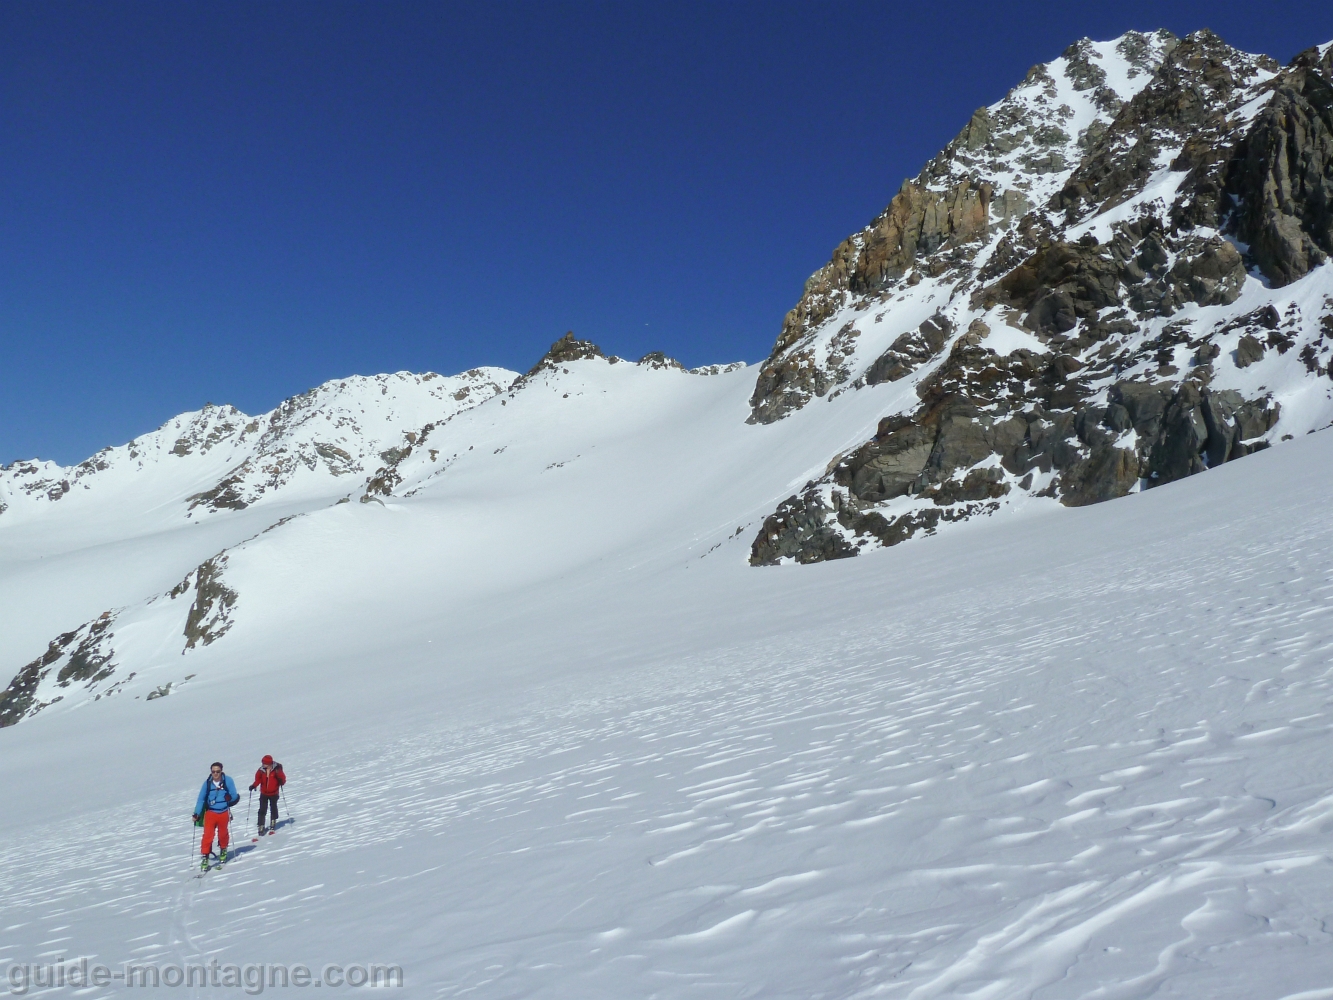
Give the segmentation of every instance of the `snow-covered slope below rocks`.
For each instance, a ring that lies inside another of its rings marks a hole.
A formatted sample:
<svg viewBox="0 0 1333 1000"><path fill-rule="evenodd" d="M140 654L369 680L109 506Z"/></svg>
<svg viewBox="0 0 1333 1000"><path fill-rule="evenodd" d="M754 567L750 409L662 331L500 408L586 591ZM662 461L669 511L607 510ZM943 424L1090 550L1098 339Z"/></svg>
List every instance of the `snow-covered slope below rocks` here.
<svg viewBox="0 0 1333 1000"><path fill-rule="evenodd" d="M380 570L362 561L343 585L371 598L401 572L390 615L381 600L326 608L330 637L245 602L253 570L237 571L240 616L232 634L197 654L198 680L150 703L122 694L89 711L49 711L0 733L0 796L23 805L0 814L0 901L6 962L295 963L400 964L410 996L585 997L740 995L775 997L1317 997L1333 979L1333 944L1326 927L1333 872L1328 850L1333 538L1322 495L1333 470L1333 435L1321 434L1117 503L973 525L930 541L823 566L757 573L740 559L627 549L543 579L565 542L516 523L511 544L494 555L520 579L502 598L468 602L454 557L471 573L483 564L462 537L486 512L503 521L520 512L470 474L432 500L449 476L403 501L343 505L272 531L255 546L282 543L271 564L334 572L335 535L392 542ZM285 827L201 882L190 878L190 810L204 764L219 756L242 781L262 752L277 753L290 774ZM536 450L506 469L524 482L576 472L588 453L549 470ZM617 492L595 511L566 510L573 535L613 507ZM77 794L31 794L36 775L72 786ZM625 472L671 459L667 448Z"/></svg>
<svg viewBox="0 0 1333 1000"><path fill-rule="evenodd" d="M179 415L158 430L69 468L38 462L16 462L0 470L0 608L28 607L24 615L5 615L0 630L0 663L6 664L46 647L47 641L106 611L166 591L206 558L268 528L282 518L360 494L377 471L408 453L425 428L440 423L508 387L517 375L504 369L484 368L449 377L405 373L335 380L287 401L269 413L252 418L227 405Z"/></svg>
<svg viewBox="0 0 1333 1000"><path fill-rule="evenodd" d="M708 375L591 357L535 370L518 386L438 425L386 475L379 475L344 504L331 499L182 567L198 553L197 529L186 522L154 536L157 545L186 545L174 558L156 560L177 570L157 588L69 623L35 640L12 665L18 676L0 706L5 723L39 710L69 713L111 692L138 698L207 671L207 662L244 663L248 635L263 636L273 622L332 652L377 647L380 638L364 632L361 612L377 607L382 620L405 628L400 609L426 596L450 614L599 565L614 573L638 565L686 565L701 558L744 560L746 541L772 500L822 471L829 446L850 445L874 428L876 402L871 393L843 407L765 429L744 424L749 375L743 368ZM0 575L17 605L47 600L68 607L52 590L108 550L99 546L63 557L57 570L46 570L44 559L0 562ZM40 572L55 582L40 593L31 583Z"/></svg>

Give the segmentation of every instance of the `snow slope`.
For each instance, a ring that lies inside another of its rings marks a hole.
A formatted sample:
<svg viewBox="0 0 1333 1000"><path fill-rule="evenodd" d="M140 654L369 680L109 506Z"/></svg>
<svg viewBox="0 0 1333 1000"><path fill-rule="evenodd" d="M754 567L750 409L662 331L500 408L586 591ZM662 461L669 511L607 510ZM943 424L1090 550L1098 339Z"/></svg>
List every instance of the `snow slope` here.
<svg viewBox="0 0 1333 1000"><path fill-rule="evenodd" d="M24 615L5 616L0 633L0 664L20 663L41 651L49 640L106 610L167 590L207 557L262 531L283 517L326 506L364 488L366 481L430 422L439 423L509 386L517 375L504 369L484 368L449 377L404 372L370 377L355 376L330 382L255 418L226 405L179 415L154 432L68 468L41 462L16 462L0 470L0 607L27 606Z"/></svg>
<svg viewBox="0 0 1333 1000"><path fill-rule="evenodd" d="M799 477L835 436L864 433L849 408L760 428L742 424L745 372L706 377L586 360L458 415L436 439L444 469L405 468L404 496L315 510L230 551L226 577L238 594L233 630L212 646L134 658L148 676L101 703L62 703L0 733L0 796L15 804L0 817L0 957L11 963L87 956L99 961L400 963L410 996L1318 997L1333 981L1333 942L1325 928L1333 879L1328 848L1333 525L1323 511L1333 436L1317 434L1155 491L1084 509L1039 504L852 561L755 571L746 565L745 505ZM292 823L203 882L189 877L192 797L208 761L220 757L241 780L266 751L287 763ZM133 695L189 673L195 678L153 702Z"/></svg>

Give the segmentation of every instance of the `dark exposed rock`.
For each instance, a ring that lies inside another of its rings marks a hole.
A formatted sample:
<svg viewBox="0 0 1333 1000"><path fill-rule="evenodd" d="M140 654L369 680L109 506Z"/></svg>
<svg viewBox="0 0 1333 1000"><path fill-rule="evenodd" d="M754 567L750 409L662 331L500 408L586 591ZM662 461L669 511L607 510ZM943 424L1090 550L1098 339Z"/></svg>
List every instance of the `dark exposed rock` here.
<svg viewBox="0 0 1333 1000"><path fill-rule="evenodd" d="M932 534L941 522L953 522L999 509L995 500L962 502L964 493L969 496L984 497L1002 494L984 475L969 475L969 480L957 486L956 494L936 506L912 511L888 519L876 510L863 511L857 502L835 490L829 503L825 503L818 490L807 490L803 495L790 497L764 524L751 549L750 564L754 566L774 565L787 557L801 564L855 556L861 546L872 539L882 546L898 544L920 533Z"/></svg>
<svg viewBox="0 0 1333 1000"><path fill-rule="evenodd" d="M1238 440L1244 442L1261 437L1275 426L1280 416L1280 404L1275 401L1263 400L1245 401L1235 408L1235 419L1238 431Z"/></svg>
<svg viewBox="0 0 1333 1000"><path fill-rule="evenodd" d="M1187 303L1206 305L1230 304L1238 297L1245 278L1244 261L1231 244L1217 237L1172 239L1154 229L1146 231L1136 250L1128 237L1136 234L1133 227L1124 227L1118 240L1106 247L1058 242L1041 249L1003 277L996 285L978 292L974 299L981 306L1004 304L1028 311L1023 325L1045 336L1068 333L1082 320L1092 320L1101 310L1121 304L1121 287L1129 286L1127 303L1141 314L1170 315ZM1172 253L1177 258L1168 270Z"/></svg>
<svg viewBox="0 0 1333 1000"><path fill-rule="evenodd" d="M766 565L788 558L810 562L856 554L850 538L871 537L888 546L939 524L916 511L892 519L871 507L911 494L951 509L946 521L976 514L1012 490L1013 477L1029 483L1034 473L1057 473L1046 493L1073 507L1123 497L1141 483L1151 488L1248 454L1256 447L1244 443L1268 432L1276 423L1280 410L1265 400L1247 401L1234 390L1211 391L1188 381L1182 384L1123 381L1111 386L1105 408L1087 403L1088 389L1078 387L1079 360L1065 354L1047 358L1017 352L1004 359L973 349L956 350L924 395L922 407L915 414L884 417L874 438L838 462L822 481L834 486L832 503L825 502L817 483L800 496L790 498L767 520L752 549L752 564ZM1074 405L1063 410L1042 404L1041 399L1056 403L1069 390ZM1006 393L1020 375L1025 387L1016 399ZM1137 442L1132 448L1119 442L1131 430Z"/></svg>
<svg viewBox="0 0 1333 1000"><path fill-rule="evenodd" d="M195 597L188 612L184 630L185 650L193 649L197 644L209 645L228 631L231 625L230 613L238 598L237 592L226 586L221 579L227 560L225 554L204 561L195 572Z"/></svg>
<svg viewBox="0 0 1333 1000"><path fill-rule="evenodd" d="M970 469L961 479L951 478L944 481L926 491L923 496L939 506L951 506L960 502L994 499L1004 496L1009 492L1010 486L1003 481L1004 475L1001 469L995 467Z"/></svg>
<svg viewBox="0 0 1333 1000"><path fill-rule="evenodd" d="M818 364L812 350L790 352L777 360L770 360L761 369L750 401L752 412L746 422L763 424L773 422L804 405L811 397L823 397L834 385L833 378L824 366Z"/></svg>
<svg viewBox="0 0 1333 1000"><path fill-rule="evenodd" d="M1118 303L1119 274L1115 261L1095 246L1057 242L1039 251L1004 277L998 284L998 301L1028 311L1024 323L1032 330L1048 334L1066 332L1073 329L1079 319L1089 317L1099 310Z"/></svg>
<svg viewBox="0 0 1333 1000"><path fill-rule="evenodd" d="M929 254L945 246L971 242L987 235L989 228L989 207L993 190L990 185L961 183L946 191L930 190L918 179L905 181L886 209L863 231L843 242L834 252L831 262L809 279L801 299L787 315L773 352L779 355L841 306L849 292L865 294L878 291L890 280L904 275L918 256Z"/></svg>
<svg viewBox="0 0 1333 1000"><path fill-rule="evenodd" d="M1167 406L1161 420L1161 432L1151 451L1151 478L1163 484L1203 471L1206 467L1200 454L1207 439L1207 428L1199 405L1201 401L1197 389L1191 386L1184 386Z"/></svg>
<svg viewBox="0 0 1333 1000"><path fill-rule="evenodd" d="M77 629L59 636L50 642L45 653L25 666L14 678L0 697L0 728L12 725L63 697L59 695L44 704L36 702L36 693L41 682L61 659L69 655L57 674L56 684L61 688L76 682L95 683L107 677L116 668L113 659L114 653L109 644L114 635L109 631L115 617L108 611Z"/></svg>
<svg viewBox="0 0 1333 1000"><path fill-rule="evenodd" d="M188 509L192 510L200 505L213 510L226 509L239 510L248 507L248 502L241 493L241 488L245 480L245 473L249 469L244 462L242 468L235 473L225 478L209 490L188 496Z"/></svg>
<svg viewBox="0 0 1333 1000"><path fill-rule="evenodd" d="M1299 55L1240 146L1229 185L1240 204L1236 227L1239 238L1248 243L1255 263L1274 285L1286 285L1302 276L1333 253L1333 85L1328 67L1315 61L1316 49Z"/></svg>
<svg viewBox="0 0 1333 1000"><path fill-rule="evenodd" d="M1247 334L1240 338L1235 354L1235 362L1237 367L1242 369L1262 359L1265 351L1264 345L1254 336Z"/></svg>
<svg viewBox="0 0 1333 1000"><path fill-rule="evenodd" d="M335 475L342 475L360 468L353 457L345 450L329 443L314 442L313 446L315 451L325 462L326 467ZM457 393L454 398L460 398Z"/></svg>
<svg viewBox="0 0 1333 1000"><path fill-rule="evenodd" d="M604 358L605 356L599 347L590 341L578 340L571 331L553 343L547 352L527 374L532 375L543 369L552 368L575 361L593 358Z"/></svg>
<svg viewBox="0 0 1333 1000"><path fill-rule="evenodd" d="M1133 430L1141 439L1153 440L1159 435L1167 406L1175 392L1171 386L1137 382L1120 382L1110 388L1109 397L1113 404L1117 404L1123 408Z"/></svg>
<svg viewBox="0 0 1333 1000"><path fill-rule="evenodd" d="M684 366L679 361L666 355L660 351L654 351L646 354L635 363L655 370L664 370L669 369L684 370Z"/></svg>
<svg viewBox="0 0 1333 1000"><path fill-rule="evenodd" d="M402 483L402 478L395 467L381 467L368 481L365 491L360 499L362 503L372 502L377 496L391 496L395 488Z"/></svg>
<svg viewBox="0 0 1333 1000"><path fill-rule="evenodd" d="M850 487L853 494L866 501L880 501L907 494L917 485L935 446L936 428L932 426L921 426L905 416L883 420L876 438L862 447L843 469L839 482Z"/></svg>
<svg viewBox="0 0 1333 1000"><path fill-rule="evenodd" d="M1089 40L1084 39L1070 45L1062 54L1068 61L1065 73L1077 91L1081 91L1104 87L1107 79L1105 71L1089 58L1093 47Z"/></svg>
<svg viewBox="0 0 1333 1000"><path fill-rule="evenodd" d="M876 360L865 375L866 384L872 385L888 381L895 381L909 374L922 364L936 356L954 332L953 323L946 317L938 313L921 323L917 330L902 335L896 339L887 351Z"/></svg>
<svg viewBox="0 0 1333 1000"><path fill-rule="evenodd" d="M804 496L794 496L783 502L774 513L767 518L752 546L750 561L752 565L772 565L784 558L792 558L801 564L855 556L858 552L830 522L832 512L812 490Z"/></svg>
<svg viewBox="0 0 1333 1000"><path fill-rule="evenodd" d="M802 337L825 321L846 302L849 294L864 295L876 293L893 281L903 277L918 258L978 241L988 236L992 186L962 181L943 191L931 189L922 179L905 181L886 209L866 229L845 241L834 252L832 260L809 279L799 302L787 315L771 357L761 369L751 401L751 423L771 423L816 396L823 396L836 381L827 373L820 372L812 354L796 348ZM987 125L975 115L960 142L980 142Z"/></svg>
<svg viewBox="0 0 1333 1000"><path fill-rule="evenodd" d="M45 653L25 666L0 695L0 727L12 725L61 699L63 694L40 704L36 699L40 684L56 669L55 688L66 688L76 683L92 687L109 678L116 669L113 628L118 618L108 610L95 619L51 641ZM218 555L206 561L166 594L172 601L194 590L194 596L186 615L183 652L216 641L232 627L231 614L238 599L238 593L222 581L227 555ZM284 518L267 531L290 519Z"/></svg>
<svg viewBox="0 0 1333 1000"><path fill-rule="evenodd" d="M1144 282L1132 290L1128 298L1129 305L1141 314L1170 316L1185 304L1193 302L1203 306L1229 304L1238 297L1245 278L1244 262L1238 251L1229 243L1217 237L1163 240L1155 235L1147 239L1135 263L1142 265L1152 260L1151 273ZM1164 256L1168 247L1179 256L1169 271L1163 269L1165 261L1156 264L1158 252Z"/></svg>
<svg viewBox="0 0 1333 1000"><path fill-rule="evenodd" d="M49 644L48 649L44 654L28 664L16 675L0 698L0 727L10 726L21 720L33 706L36 690L46 670L63 656L67 647L76 638L77 633L72 632L63 634Z"/></svg>
<svg viewBox="0 0 1333 1000"><path fill-rule="evenodd" d="M601 349L593 342L575 338L571 330L554 342L543 357L527 372L514 381L509 388L510 393L525 386L537 375L544 371L558 369L571 362L606 357Z"/></svg>
<svg viewBox="0 0 1333 1000"><path fill-rule="evenodd" d="M1140 464L1136 451L1103 443L1092 449L1088 457L1074 463L1062 472L1059 482L1060 499L1066 506L1079 506L1096 503L1125 496L1138 483Z"/></svg>
<svg viewBox="0 0 1333 1000"><path fill-rule="evenodd" d="M113 620L111 612L105 612L89 626L83 638L71 653L68 661L57 674L57 682L61 687L77 681L94 681L102 679L112 672L114 651L108 647L103 649L103 639L111 639L108 630Z"/></svg>

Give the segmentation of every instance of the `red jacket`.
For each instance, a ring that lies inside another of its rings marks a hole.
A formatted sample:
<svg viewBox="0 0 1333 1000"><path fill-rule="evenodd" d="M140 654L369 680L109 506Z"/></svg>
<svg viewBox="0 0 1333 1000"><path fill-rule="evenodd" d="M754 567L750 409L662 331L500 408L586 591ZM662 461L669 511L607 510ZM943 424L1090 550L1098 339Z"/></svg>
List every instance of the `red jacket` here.
<svg viewBox="0 0 1333 1000"><path fill-rule="evenodd" d="M275 763L272 770L266 773L262 767L257 771L251 788L259 788L261 795L278 795L280 787L285 784L285 777L281 764Z"/></svg>

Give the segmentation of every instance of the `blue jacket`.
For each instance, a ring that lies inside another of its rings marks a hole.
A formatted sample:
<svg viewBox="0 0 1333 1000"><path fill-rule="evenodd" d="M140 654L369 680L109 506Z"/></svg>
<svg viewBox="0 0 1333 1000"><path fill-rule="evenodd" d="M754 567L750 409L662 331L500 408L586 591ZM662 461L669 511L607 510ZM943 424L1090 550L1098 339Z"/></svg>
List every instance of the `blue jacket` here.
<svg viewBox="0 0 1333 1000"><path fill-rule="evenodd" d="M211 775L206 779L199 793L194 812L200 815L204 813L206 803L209 811L218 812L225 812L240 800L234 784L230 776L223 774L223 788L215 788Z"/></svg>

